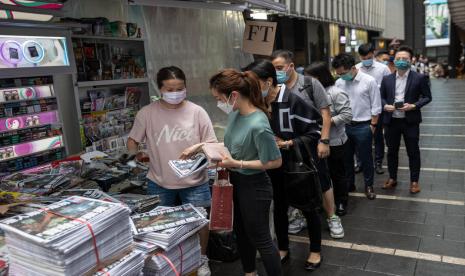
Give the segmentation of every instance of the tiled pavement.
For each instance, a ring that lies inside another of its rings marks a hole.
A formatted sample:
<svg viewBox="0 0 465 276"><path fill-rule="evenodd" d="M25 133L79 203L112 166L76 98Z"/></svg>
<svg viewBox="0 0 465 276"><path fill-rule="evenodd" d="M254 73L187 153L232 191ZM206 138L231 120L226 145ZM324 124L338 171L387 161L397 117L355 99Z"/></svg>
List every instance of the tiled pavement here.
<svg viewBox="0 0 465 276"><path fill-rule="evenodd" d="M432 80L433 102L423 109L424 122L421 128L422 167L426 169L422 172L420 181L422 192L414 197L408 193L409 171L404 169L399 171L399 185L395 191L384 191L379 188L388 175L376 176L375 182L376 192L381 195L396 196L401 199L379 199L371 201L359 196L351 196L348 216L342 217L346 235L344 239L332 244L326 226L323 232L323 239L327 241L323 247L324 262L320 269L311 275L354 275L358 276L371 275L416 275L420 276L465 275L465 81L455 80ZM294 237L291 246L292 258L284 267L284 275L291 276L307 275L302 266L307 254L308 246L305 231ZM211 263L212 274L220 276L242 275L240 262L230 263ZM399 167L408 167L408 161L405 150L401 150ZM357 185L359 192L363 192L363 186L359 175ZM259 275L266 275L259 261L258 262ZM417 251L426 254L418 257ZM376 247L361 246L357 244L372 246Z"/></svg>

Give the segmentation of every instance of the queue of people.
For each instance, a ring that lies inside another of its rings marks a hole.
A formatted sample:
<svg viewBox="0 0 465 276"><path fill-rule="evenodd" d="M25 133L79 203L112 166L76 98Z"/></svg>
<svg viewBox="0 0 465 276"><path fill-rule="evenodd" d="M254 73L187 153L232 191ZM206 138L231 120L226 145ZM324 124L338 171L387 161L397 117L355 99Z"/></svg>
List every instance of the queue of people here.
<svg viewBox="0 0 465 276"><path fill-rule="evenodd" d="M349 202L349 191L355 190L355 154L360 159L366 197L371 200L376 199L374 173L382 171L384 139L387 143L389 179L380 187L393 190L397 184L398 150L403 135L409 159L411 175L410 192L420 193L419 176L420 172L419 127L421 120L421 108L432 100L427 78L411 70L412 50L402 45L392 58L389 52L376 52L367 44L359 48L361 63L356 64L354 56L345 53L337 55L332 61L332 68L322 61L305 68L304 75L297 73L292 51L276 50L269 60L256 60L241 70L225 69L214 74L209 81L212 96L217 100L217 106L228 115L224 143L232 156L225 156L218 166L228 169L233 187L234 213L234 227L243 270L246 276L256 276L256 251L260 253L267 275L282 275L282 265L290 260L289 232L289 207L296 208L306 220L310 242L308 256L302 263L303 269L314 271L324 262L321 248L322 232L320 210L324 211L332 238L344 238L344 231L340 217L346 215ZM167 165L169 160L189 157L199 151L204 144L217 141L210 118L204 109L186 99L188 89L183 71L173 66L160 69L157 75L157 83L162 95L161 99L145 107L138 112L128 143L128 150L136 154L139 143L146 141L150 160L148 192L160 195L161 205L172 206L179 203L191 203L196 206L209 207L211 202L206 171L181 179L177 178ZM197 275L206 276L211 274L205 253L208 239L208 228L201 231L202 263ZM277 241L276 247L269 225L271 204L274 204L273 218ZM296 165L306 169L307 178L292 179ZM301 185L303 193L299 195L289 188L290 182ZM396 69L393 73L385 63L393 62ZM295 197L304 198L305 204L296 204ZM374 159L372 154L373 137L376 146ZM175 138L168 133L182 133ZM336 72L338 79L331 73L331 68Z"/></svg>

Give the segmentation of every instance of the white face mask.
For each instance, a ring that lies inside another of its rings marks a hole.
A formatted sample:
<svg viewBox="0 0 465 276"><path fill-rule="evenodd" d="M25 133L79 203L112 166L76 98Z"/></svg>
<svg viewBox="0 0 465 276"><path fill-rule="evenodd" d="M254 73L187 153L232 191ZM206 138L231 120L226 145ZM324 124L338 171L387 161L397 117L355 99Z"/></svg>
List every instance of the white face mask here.
<svg viewBox="0 0 465 276"><path fill-rule="evenodd" d="M181 91L171 92L162 92L162 99L166 102L170 104L175 105L180 104L186 97L186 89L185 89Z"/></svg>
<svg viewBox="0 0 465 276"><path fill-rule="evenodd" d="M228 98L226 102L218 101L217 106L218 108L227 114L230 114L233 110L234 105L236 101L231 105L229 104L229 100L230 100L232 93Z"/></svg>

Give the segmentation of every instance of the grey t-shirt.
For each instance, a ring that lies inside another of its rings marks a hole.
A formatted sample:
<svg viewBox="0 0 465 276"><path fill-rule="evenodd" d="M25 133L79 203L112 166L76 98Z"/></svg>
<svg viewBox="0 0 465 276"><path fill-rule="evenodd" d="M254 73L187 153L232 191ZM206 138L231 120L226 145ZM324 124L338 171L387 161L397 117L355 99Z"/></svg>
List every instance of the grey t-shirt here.
<svg viewBox="0 0 465 276"><path fill-rule="evenodd" d="M307 103L315 107L319 112L323 108L329 107L331 105L328 99L327 93L325 89L320 82L316 79L308 76L304 76L299 74L296 82L294 86L290 90L291 92L296 94L303 98ZM305 84L305 78L311 78L312 82L313 90L313 95L314 103L311 99L308 94L305 90L299 91Z"/></svg>

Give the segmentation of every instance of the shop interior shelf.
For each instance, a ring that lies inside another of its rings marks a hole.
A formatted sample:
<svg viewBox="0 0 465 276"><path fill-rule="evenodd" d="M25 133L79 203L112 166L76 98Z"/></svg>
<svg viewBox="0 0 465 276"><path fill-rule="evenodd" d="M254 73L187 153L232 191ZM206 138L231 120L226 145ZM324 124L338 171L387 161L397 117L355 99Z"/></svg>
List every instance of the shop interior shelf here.
<svg viewBox="0 0 465 276"><path fill-rule="evenodd" d="M132 79L121 79L111 80L91 81L85 81L77 82L77 86L80 87L88 87L99 86L120 85L129 84L144 83L148 83L148 78L134 78Z"/></svg>
<svg viewBox="0 0 465 276"><path fill-rule="evenodd" d="M72 38L85 39L104 40L114 40L133 41L137 41L144 42L144 39L142 38L124 37L120 37L104 36L83 35L72 35Z"/></svg>

